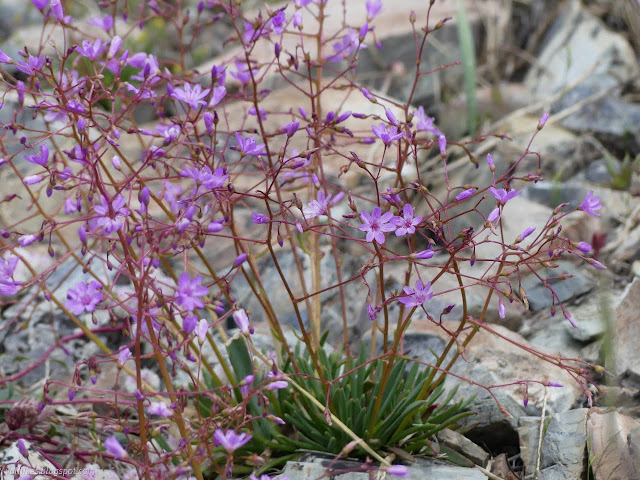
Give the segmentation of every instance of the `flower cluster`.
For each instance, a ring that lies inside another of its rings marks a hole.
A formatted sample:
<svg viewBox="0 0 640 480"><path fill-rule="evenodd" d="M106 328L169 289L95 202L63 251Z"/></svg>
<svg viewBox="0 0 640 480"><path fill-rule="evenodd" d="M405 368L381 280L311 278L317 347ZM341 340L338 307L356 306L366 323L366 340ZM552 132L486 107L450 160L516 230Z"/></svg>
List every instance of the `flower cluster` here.
<svg viewBox="0 0 640 480"><path fill-rule="evenodd" d="M101 16L78 21L66 13L77 12L59 0L31 0L49 31L62 31L66 42L40 41L17 52L0 50L4 108L13 113L6 125L0 171L7 184L0 199L0 307L16 304L10 324L23 322L25 329L41 303L61 312L75 330L68 337L60 334L45 355L59 348L71 359L70 341L92 341L100 353L79 356L72 378L43 383L40 407L31 417L41 419L55 404L103 404L118 415L97 415L89 426L64 418L40 440L68 461L85 462L97 456L132 466L125 478L226 478L244 472L259 480L260 467L275 448L309 448L301 434L295 442L280 425L295 429L302 399L322 391L322 399L304 411L305 426L317 420L328 426L339 409L337 397L326 403L327 385L338 386L323 369L325 331L333 347L343 343L346 357L336 372L352 361L350 319L355 304L365 305L372 335L383 330L385 345L368 360L395 363L401 357L404 333L413 318L426 318L442 327L442 316L453 313L453 304L440 313L432 310L448 276L462 293L469 287L483 288L503 319L511 302L526 302L526 292L518 290L520 276L563 255L575 255L599 270L598 244L562 237L557 226L566 215L578 211L599 217L600 199L591 191L576 210L557 208L546 225L532 225L513 238L503 238L503 222L535 174L521 174L515 167L500 177L489 154L492 185L449 183L448 159L482 141L482 137L464 144L447 137L422 106L394 103L357 75L357 57L380 46L376 21L384 8L381 0L366 0L362 19L347 16L336 32L304 27L333 18L338 0L295 0L287 7L266 7L251 16L236 2L198 1L197 8L181 11L181 2L140 2L138 13L116 0ZM374 449L396 448L362 439L356 446L326 441L328 450L340 455L354 448L380 462L380 469L401 478L409 475L406 467L391 464ZM199 65L201 32L220 26L225 53L205 68ZM427 188L418 158L424 154L441 163L446 175ZM586 387L585 363L564 361L561 365ZM460 327L488 328L485 310L479 318L459 317ZM476 249L486 243L499 245L494 258L476 258ZM543 279L556 308L573 322L550 283ZM412 437L413 454L428 447L428 435ZM375 110L362 111L349 101L352 94ZM297 327L298 350L288 334L290 319ZM176 32L171 52L165 51L165 32ZM474 225L483 202L493 210ZM78 431L79 441L69 442L59 432ZM4 380L19 381L39 363ZM362 367L363 382L382 380ZM415 35L429 36L435 26L425 25ZM389 270L405 272L389 283ZM428 384L415 404L426 401ZM359 265L346 275L348 261ZM312 367L302 368L300 359L308 359ZM103 372L116 371L115 383ZM539 354L556 366L559 360ZM466 229L454 226L469 219Z"/></svg>

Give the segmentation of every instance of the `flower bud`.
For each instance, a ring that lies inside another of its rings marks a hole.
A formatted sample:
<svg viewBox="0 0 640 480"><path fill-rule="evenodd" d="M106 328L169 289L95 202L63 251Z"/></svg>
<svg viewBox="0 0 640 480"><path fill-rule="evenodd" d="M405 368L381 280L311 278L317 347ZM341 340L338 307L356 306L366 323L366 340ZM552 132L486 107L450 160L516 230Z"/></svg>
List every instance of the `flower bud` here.
<svg viewBox="0 0 640 480"><path fill-rule="evenodd" d="M541 117L538 124L537 129L540 130L543 128L547 121L550 115L549 113L545 112Z"/></svg>
<svg viewBox="0 0 640 480"><path fill-rule="evenodd" d="M516 244L521 242L532 233L535 231L536 227L530 226L523 232L517 237L515 242Z"/></svg>
<svg viewBox="0 0 640 480"><path fill-rule="evenodd" d="M491 171L491 172L495 172L496 167L495 166L494 162L493 162L491 154L487 154L487 162Z"/></svg>

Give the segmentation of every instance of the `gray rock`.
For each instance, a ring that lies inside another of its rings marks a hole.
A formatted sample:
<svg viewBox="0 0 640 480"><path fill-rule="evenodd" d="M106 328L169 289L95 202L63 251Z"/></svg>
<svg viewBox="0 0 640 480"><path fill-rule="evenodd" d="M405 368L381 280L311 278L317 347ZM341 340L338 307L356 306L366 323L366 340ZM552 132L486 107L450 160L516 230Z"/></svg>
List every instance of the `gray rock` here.
<svg viewBox="0 0 640 480"><path fill-rule="evenodd" d="M552 479L570 479L581 478L584 473L584 459L587 445L586 418L588 408L579 409L555 414L549 419L545 419L548 423L542 442L540 465L541 471L546 471L543 478ZM522 459L527 472L535 472L540 429L540 417L524 417L519 419L518 432L520 436L520 447Z"/></svg>
<svg viewBox="0 0 640 480"><path fill-rule="evenodd" d="M563 274L571 274L575 276L565 280L549 280L548 283L553 289L559 300L564 303L572 299L590 292L594 288L595 284L594 280L586 276L570 262L562 261L558 261L558 268L550 269L544 269L536 273L542 278L556 277ZM527 294L530 310L535 312L548 308L552 305L552 295L548 288L545 287L535 275L528 275L522 279L522 286Z"/></svg>
<svg viewBox="0 0 640 480"><path fill-rule="evenodd" d="M476 444L463 435L455 431L449 429L445 429L438 432L437 437L441 445L443 445L461 454L479 466L486 467L490 459L490 455L484 450Z"/></svg>
<svg viewBox="0 0 640 480"><path fill-rule="evenodd" d="M600 100L586 104L575 113L561 121L561 125L577 133L591 133L607 147L618 150L626 148L633 156L640 152L640 105L619 99L614 96L606 96ZM559 104L554 106L552 110L562 110L563 106L570 106L598 92L601 87L601 77L591 79L589 84L577 87L566 95Z"/></svg>
<svg viewBox="0 0 640 480"><path fill-rule="evenodd" d="M528 185L524 192L525 197L536 202L547 206L553 209L562 203L568 203L572 206L567 208L574 208L579 206L582 202L590 189L581 184L569 182L560 183L551 181L539 181L539 182Z"/></svg>
<svg viewBox="0 0 640 480"><path fill-rule="evenodd" d="M640 471L638 467L638 457L634 455L637 451L637 431L640 427L640 423L634 418L624 415L615 410L606 413L594 408L589 410L586 424L588 440L590 467L596 480L618 479L633 480L640 480Z"/></svg>
<svg viewBox="0 0 640 480"><path fill-rule="evenodd" d="M640 353L638 349L638 338L640 338L640 323L638 315L640 308L640 278L634 278L633 282L629 285L623 294L622 299L616 311L616 317L613 330L614 373L621 377L625 386L640 387Z"/></svg>
<svg viewBox="0 0 640 480"><path fill-rule="evenodd" d="M627 441L630 454L632 460L634 464L636 471L640 471L640 427L632 430L627 436Z"/></svg>
<svg viewBox="0 0 640 480"><path fill-rule="evenodd" d="M567 321L564 325L572 338L580 342L591 342L602 336L606 332L607 326L607 321L611 321L614 319L607 319L606 316L611 307L616 308L619 298L619 294L606 294L598 293L597 295L589 296L583 304L570 308L571 315L578 328L573 328Z"/></svg>
<svg viewBox="0 0 640 480"><path fill-rule="evenodd" d="M606 28L602 21L590 13L576 0L572 0L560 13L551 27L544 41L542 50L538 56L536 66L532 67L525 79L525 84L538 100L546 99L584 76L595 66L592 75L599 75L599 90L603 90L611 86L635 77L638 73L638 65L632 48L623 36Z"/></svg>
<svg viewBox="0 0 640 480"><path fill-rule="evenodd" d="M570 329L574 329L561 313L551 317L548 311L541 311L539 315L527 321L523 326L519 333L526 337L531 343L537 347L558 353L561 353L563 357L576 357L581 355L581 346L571 335Z"/></svg>
<svg viewBox="0 0 640 480"><path fill-rule="evenodd" d="M278 479L288 478L292 480L313 480L323 477L328 470L331 478L337 480L368 480L370 472L376 473L376 470L361 463L353 461L339 459L335 461L333 457L325 458L311 454L307 454L297 461L288 462L282 474L273 478ZM417 458L415 463L407 466L409 470L409 476L405 477L410 480L450 480L454 478L458 480L484 480L488 478L477 469L460 467L435 459ZM394 478L387 474L387 478Z"/></svg>
<svg viewBox="0 0 640 480"><path fill-rule="evenodd" d="M612 178L604 160L601 160L590 163L584 172L586 180L594 184L606 186L611 182Z"/></svg>

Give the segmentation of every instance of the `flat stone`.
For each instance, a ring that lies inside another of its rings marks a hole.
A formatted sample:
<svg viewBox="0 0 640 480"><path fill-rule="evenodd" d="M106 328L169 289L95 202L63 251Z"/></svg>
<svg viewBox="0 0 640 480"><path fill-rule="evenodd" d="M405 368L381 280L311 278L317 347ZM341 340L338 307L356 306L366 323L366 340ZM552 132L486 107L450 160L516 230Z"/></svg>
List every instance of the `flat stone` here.
<svg viewBox="0 0 640 480"><path fill-rule="evenodd" d="M619 99L614 96L606 96L600 100L586 104L575 113L562 120L561 125L577 133L588 133L593 135L609 148L619 147L622 142L633 156L640 151L640 105ZM566 105L572 105L600 91L601 78L593 78L589 84L582 87L578 87L567 94L563 100Z"/></svg>
<svg viewBox="0 0 640 480"><path fill-rule="evenodd" d="M640 353L638 349L638 338L640 338L640 321L638 321L638 312L640 308L640 279L635 277L622 295L622 299L616 311L616 319L612 329L613 333L614 373L622 378L623 382L629 386L640 387Z"/></svg>
<svg viewBox="0 0 640 480"><path fill-rule="evenodd" d="M595 66L592 75L600 75L600 90L638 76L638 66L633 50L623 36L608 29L600 19L590 13L576 0L572 0L560 13L549 30L541 52L537 57L537 62L526 75L525 84L533 93L537 100L545 99L560 91L568 85L583 77Z"/></svg>
<svg viewBox="0 0 640 480"><path fill-rule="evenodd" d="M595 480L611 480L615 479L640 480L640 469L638 465L638 457L634 456L638 449L636 430L640 429L640 422L628 416L623 415L616 411L612 411L605 413L593 407L588 413L587 420L587 432L589 444L589 461Z"/></svg>
<svg viewBox="0 0 640 480"><path fill-rule="evenodd" d="M550 470L545 474L545 478L574 478L581 478L584 473L584 459L587 445L586 420L588 409L582 408L556 414L544 420L549 422L543 437L542 443L540 464L541 470ZM536 464L540 430L540 417L521 417L519 421L520 451L526 472L535 472Z"/></svg>
<svg viewBox="0 0 640 480"><path fill-rule="evenodd" d="M559 300L564 303L572 299L590 292L596 284L594 280L586 276L577 268L572 263L564 261L558 261L558 268L550 269L544 269L536 273L542 278L556 277L563 274L571 274L575 276L565 280L551 280L547 282L554 290ZM552 305L552 295L548 288L545 287L535 275L528 275L522 279L522 286L527 294L530 310L535 312L548 308Z"/></svg>
<svg viewBox="0 0 640 480"><path fill-rule="evenodd" d="M569 322L564 322L564 327L572 338L580 342L589 342L594 341L605 333L607 329L607 322L605 316L609 307L616 308L620 295L612 294L604 294L598 293L597 295L589 296L584 303L578 306L574 306L569 309L572 317L578 328L572 327Z"/></svg>
<svg viewBox="0 0 640 480"><path fill-rule="evenodd" d="M461 454L476 464L486 468L491 456L483 449L465 436L455 431L449 429L445 429L438 432L437 437L441 445L443 445Z"/></svg>
<svg viewBox="0 0 640 480"><path fill-rule="evenodd" d="M370 480L371 467L365 470L365 466L361 463L354 461L340 459L336 461L330 457L321 457L310 454L303 456L300 460L288 462L282 474L274 477L274 479L283 480L287 477L291 480L314 480L325 476L328 470L331 479L338 480ZM416 458L416 463L408 465L409 474L406 478L410 480L450 480L454 478L458 480L484 480L489 478L477 469L460 467L440 460L424 458ZM395 478L387 474L381 477L375 477L377 471L373 470L374 478ZM361 471L353 471L361 468Z"/></svg>
<svg viewBox="0 0 640 480"><path fill-rule="evenodd" d="M499 325L486 324L495 334L484 328L478 331L465 350L465 358L458 358L451 371L462 378L471 380L486 386L509 384L517 379L537 380L544 383L551 381L561 383L564 388L548 388L547 405L548 411L560 412L569 410L582 395L582 390L568 373L528 353L525 349L534 348L547 352L543 347L535 347L523 337ZM449 338L442 328L430 321L415 318L404 337L409 338L415 334L426 334L437 335L447 343ZM526 412L530 415L539 415L544 395L544 388L539 384L530 384L528 394L529 401ZM449 375L445 382L445 387L452 388L459 383L459 389L454 399L465 398L484 392L478 388ZM498 389L494 389L494 393L503 395L513 401L509 404L522 408L524 397L524 388L520 385L513 385ZM456 321L443 321L443 327L454 332L460 323ZM510 414L515 417L526 414L515 410ZM430 354L424 361L432 363L434 355ZM466 334L462 334L458 339L460 343L464 342Z"/></svg>

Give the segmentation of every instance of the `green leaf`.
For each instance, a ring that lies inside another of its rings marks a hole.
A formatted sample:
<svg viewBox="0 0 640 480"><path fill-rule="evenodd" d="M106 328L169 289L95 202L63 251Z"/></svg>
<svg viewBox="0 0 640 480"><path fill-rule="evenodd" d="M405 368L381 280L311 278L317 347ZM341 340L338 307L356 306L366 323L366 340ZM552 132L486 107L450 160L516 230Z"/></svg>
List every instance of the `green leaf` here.
<svg viewBox="0 0 640 480"><path fill-rule="evenodd" d="M253 363L244 336L239 332L227 342L226 347L232 367L237 379L233 384L236 384L247 376L254 374Z"/></svg>

